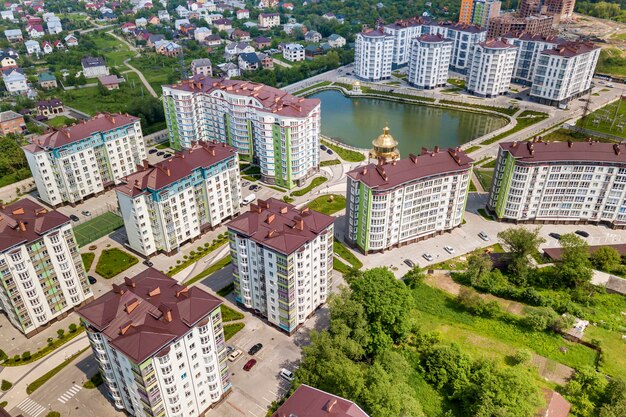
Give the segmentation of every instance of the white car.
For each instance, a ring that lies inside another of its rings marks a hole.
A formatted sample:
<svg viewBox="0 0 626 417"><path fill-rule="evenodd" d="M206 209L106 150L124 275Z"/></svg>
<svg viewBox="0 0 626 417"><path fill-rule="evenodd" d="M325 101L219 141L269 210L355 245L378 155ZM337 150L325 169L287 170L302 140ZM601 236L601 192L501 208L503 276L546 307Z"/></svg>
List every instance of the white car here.
<svg viewBox="0 0 626 417"><path fill-rule="evenodd" d="M444 250L450 254L454 254L455 250L450 246L444 246Z"/></svg>
<svg viewBox="0 0 626 417"><path fill-rule="evenodd" d="M427 253L422 254L423 258L430 262L432 262L434 258L433 257L433 256Z"/></svg>
<svg viewBox="0 0 626 417"><path fill-rule="evenodd" d="M232 362L233 362L242 355L242 351L238 349L236 349L228 356L228 360Z"/></svg>
<svg viewBox="0 0 626 417"><path fill-rule="evenodd" d="M485 232L481 231L478 235L481 239L485 241L489 241L490 240L488 235Z"/></svg>
<svg viewBox="0 0 626 417"><path fill-rule="evenodd" d="M286 380L286 381L291 382L293 381L294 377L292 372L284 368L283 367L280 371L280 377L281 377Z"/></svg>

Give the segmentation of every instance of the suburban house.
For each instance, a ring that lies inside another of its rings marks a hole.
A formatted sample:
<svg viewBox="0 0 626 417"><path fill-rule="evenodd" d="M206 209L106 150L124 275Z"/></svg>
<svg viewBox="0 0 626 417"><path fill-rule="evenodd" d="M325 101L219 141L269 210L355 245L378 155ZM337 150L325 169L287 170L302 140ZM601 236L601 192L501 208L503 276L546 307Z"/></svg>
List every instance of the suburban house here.
<svg viewBox="0 0 626 417"><path fill-rule="evenodd" d="M305 50L303 46L299 44L294 43L290 43L283 47L283 57L289 61L296 62L305 60Z"/></svg>
<svg viewBox="0 0 626 417"><path fill-rule="evenodd" d="M0 113L0 132L4 135L11 134L19 134L23 133L26 129L24 118L22 115L13 111L9 110Z"/></svg>
<svg viewBox="0 0 626 417"><path fill-rule="evenodd" d="M256 53L259 58L263 69L272 69L274 68L274 64L273 57L270 55L262 53Z"/></svg>
<svg viewBox="0 0 626 417"><path fill-rule="evenodd" d="M146 45L149 47L155 47L156 43L165 39L165 36L161 34L150 34L148 37Z"/></svg>
<svg viewBox="0 0 626 417"><path fill-rule="evenodd" d="M135 19L135 25L138 27L146 27L148 23L147 19L145 18L137 18L139 19Z"/></svg>
<svg viewBox="0 0 626 417"><path fill-rule="evenodd" d="M333 34L328 37L327 43L333 48L340 48L345 46L346 44L346 39L343 37L337 34Z"/></svg>
<svg viewBox="0 0 626 417"><path fill-rule="evenodd" d="M135 30L137 27L135 23L131 22L127 22L123 24L122 23L121 30L124 34L128 34Z"/></svg>
<svg viewBox="0 0 626 417"><path fill-rule="evenodd" d="M256 53L252 52L253 53L245 53L239 54L238 59L238 64L239 68L243 71L248 71L257 70L261 67L261 63Z"/></svg>
<svg viewBox="0 0 626 417"><path fill-rule="evenodd" d="M52 45L49 41L44 41L42 44L42 50L44 54L49 54L55 51Z"/></svg>
<svg viewBox="0 0 626 417"><path fill-rule="evenodd" d="M16 68L3 71L3 81L5 85L7 92L14 94L22 94L27 93L29 89L28 86L26 77L23 73L23 69Z"/></svg>
<svg viewBox="0 0 626 417"><path fill-rule="evenodd" d="M280 15L277 13L262 13L258 15L259 29L267 29L275 27L280 25Z"/></svg>
<svg viewBox="0 0 626 417"><path fill-rule="evenodd" d="M157 13L157 15L160 20L160 21L164 21L168 22L172 19L171 18L167 10L159 10Z"/></svg>
<svg viewBox="0 0 626 417"><path fill-rule="evenodd" d="M194 75L203 75L207 77L212 77L212 64L209 58L202 58L200 59L196 59L191 62L191 73Z"/></svg>
<svg viewBox="0 0 626 417"><path fill-rule="evenodd" d="M98 79L99 83L108 90L110 91L112 90L116 90L120 88L120 83L124 82L126 80L123 78L119 78L115 75L102 75L104 76L99 76Z"/></svg>
<svg viewBox="0 0 626 417"><path fill-rule="evenodd" d="M231 40L236 41L244 41L246 42L251 40L249 32L244 31L240 29L233 29L229 36Z"/></svg>
<svg viewBox="0 0 626 417"><path fill-rule="evenodd" d="M256 48L261 50L264 49L269 48L271 45L271 39L263 36L258 36L252 40L253 43Z"/></svg>
<svg viewBox="0 0 626 417"><path fill-rule="evenodd" d="M240 76L240 70L237 64L235 64L231 62L232 63L226 63L218 65L218 67L222 72L225 78L229 79L233 77L237 77Z"/></svg>
<svg viewBox="0 0 626 417"><path fill-rule="evenodd" d="M322 40L322 36L319 32L315 31L310 31L305 34L304 39L305 41L310 42L318 43Z"/></svg>
<svg viewBox="0 0 626 417"><path fill-rule="evenodd" d="M232 21L229 19L221 18L223 19L218 19L213 21L212 25L220 31L225 31L231 29L232 29Z"/></svg>
<svg viewBox="0 0 626 417"><path fill-rule="evenodd" d="M249 10L245 9L241 9L236 11L236 18L239 19L247 19L250 17Z"/></svg>
<svg viewBox="0 0 626 417"><path fill-rule="evenodd" d="M58 99L51 99L47 100L42 100L37 103L37 115L49 117L47 116L62 114L65 110L62 101Z"/></svg>
<svg viewBox="0 0 626 417"><path fill-rule="evenodd" d="M54 48L58 50L66 50L66 49L65 45L60 41L62 40L55 40L53 44Z"/></svg>
<svg viewBox="0 0 626 417"><path fill-rule="evenodd" d="M203 43L207 46L218 46L222 44L222 40L219 35L210 35L205 38L205 39Z"/></svg>
<svg viewBox="0 0 626 417"><path fill-rule="evenodd" d="M4 31L5 36L9 42L19 42L23 41L23 35L21 29L8 29Z"/></svg>
<svg viewBox="0 0 626 417"><path fill-rule="evenodd" d="M7 69L16 68L18 67L16 60L12 57L7 55L8 56L4 56L0 57L0 68L3 70Z"/></svg>
<svg viewBox="0 0 626 417"><path fill-rule="evenodd" d="M45 35L45 31L41 25L30 25L30 24L26 27L26 31L29 35L31 39L34 39L42 37Z"/></svg>
<svg viewBox="0 0 626 417"><path fill-rule="evenodd" d="M161 55L168 56L178 56L182 51L182 47L176 43L172 41L166 40L162 40L155 43L155 49L156 53Z"/></svg>
<svg viewBox="0 0 626 417"><path fill-rule="evenodd" d="M212 31L209 28L205 27L198 27L194 32L194 39L199 42L203 42L206 38L212 35Z"/></svg>
<svg viewBox="0 0 626 417"><path fill-rule="evenodd" d="M56 88L57 88L57 81L55 77L52 73L48 72L44 72L38 75L38 83L41 88L45 90Z"/></svg>
<svg viewBox="0 0 626 417"><path fill-rule="evenodd" d="M109 75L109 70L105 63L104 59L101 57L86 57L81 60L81 64L83 69L83 73L86 78L95 78L104 75Z"/></svg>
<svg viewBox="0 0 626 417"><path fill-rule="evenodd" d="M236 58L239 54L244 53L248 53L255 52L254 48L248 44L244 42L238 43L233 42L225 46L224 56L226 60L232 60Z"/></svg>
<svg viewBox="0 0 626 417"><path fill-rule="evenodd" d="M37 55L41 53L41 48L39 42L33 40L29 40L24 43L28 55L33 55L33 54Z"/></svg>
<svg viewBox="0 0 626 417"><path fill-rule="evenodd" d="M71 47L78 46L79 44L77 38L73 35L67 35L64 39L65 43L67 47Z"/></svg>

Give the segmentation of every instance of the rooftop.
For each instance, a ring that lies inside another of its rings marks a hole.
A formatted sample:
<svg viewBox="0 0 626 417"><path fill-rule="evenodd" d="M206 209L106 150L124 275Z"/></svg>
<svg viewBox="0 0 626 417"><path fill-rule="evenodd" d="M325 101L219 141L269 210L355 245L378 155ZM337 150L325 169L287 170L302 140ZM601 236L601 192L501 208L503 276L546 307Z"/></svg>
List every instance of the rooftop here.
<svg viewBox="0 0 626 417"><path fill-rule="evenodd" d="M30 144L23 147L24 150L33 153L49 148L56 148L85 139L91 136L95 133L105 132L128 125L135 123L139 118L126 114L107 114L98 114L92 118L73 125L49 132L33 138Z"/></svg>
<svg viewBox="0 0 626 417"><path fill-rule="evenodd" d="M284 116L299 117L305 117L320 104L320 99L307 99L294 96L288 93L273 87L258 83L240 80L232 80L208 78L202 75L197 75L190 79L181 81L177 84L170 86L172 89L198 93L209 94L215 91L220 90L227 93L241 96L252 97L259 101L263 107L263 110Z"/></svg>
<svg viewBox="0 0 626 417"><path fill-rule="evenodd" d="M354 180L362 182L371 188L382 190L390 189L410 181L431 176L466 170L470 169L473 160L458 148L451 148L441 152L437 146L432 152L423 147L420 156L411 154L408 158L387 162L362 166L351 171L346 174Z"/></svg>
<svg viewBox="0 0 626 417"><path fill-rule="evenodd" d="M416 38L421 42L431 43L448 42L452 42L452 40L443 36L443 35L439 34L435 35L430 34L426 34Z"/></svg>
<svg viewBox="0 0 626 417"><path fill-rule="evenodd" d="M626 144L619 144L595 142L591 141L587 142L538 142L504 142L500 144L500 148L511 153L512 156L519 160L526 162L535 162L537 163L559 161L598 162L619 163L626 164Z"/></svg>
<svg viewBox="0 0 626 417"><path fill-rule="evenodd" d="M11 120L23 118L24 117L20 114L10 110L7 111L1 112L0 113L0 122L6 122Z"/></svg>
<svg viewBox="0 0 626 417"><path fill-rule="evenodd" d="M221 305L222 301L197 287L186 287L156 269L149 268L132 278L125 278L123 285L112 284L114 289L78 310L78 314L98 331L102 332L112 346L136 363L140 363L153 356L173 341L188 333L191 328L197 325L203 325L203 320L213 311Z"/></svg>
<svg viewBox="0 0 626 417"><path fill-rule="evenodd" d="M335 218L310 209L306 207L299 209L292 205L270 197L267 201L259 199L257 204L251 204L249 211L238 216L227 224L228 228L246 236L259 244L285 254L289 254L294 252L303 245L312 241L335 221Z"/></svg>
<svg viewBox="0 0 626 417"><path fill-rule="evenodd" d="M0 252L17 245L34 241L50 231L64 224L69 222L69 218L57 211L50 211L46 208L35 201L25 198L7 206L0 205Z"/></svg>
<svg viewBox="0 0 626 417"><path fill-rule="evenodd" d="M479 43L479 45L485 48L494 49L507 49L512 48L514 49L518 47L509 43L505 40L489 39L489 40Z"/></svg>
<svg viewBox="0 0 626 417"><path fill-rule="evenodd" d="M550 55L566 57L568 58L587 53L591 52L595 50L599 49L599 47L591 42L568 42L560 45L555 48L542 51L543 54Z"/></svg>
<svg viewBox="0 0 626 417"><path fill-rule="evenodd" d="M152 190L159 190L179 180L188 176L195 170L202 167L207 168L236 154L235 149L223 143L201 141L193 144L191 148L176 152L173 157L167 159L154 165L150 165L145 162L143 166L138 167L138 171L133 173L126 177L120 180L125 183L116 187L117 191L130 196L134 196L142 193L149 189Z"/></svg>
<svg viewBox="0 0 626 417"><path fill-rule="evenodd" d="M360 33L360 35L367 37L383 37L387 36L386 34L381 31L376 29L377 30L371 30L363 32Z"/></svg>
<svg viewBox="0 0 626 417"><path fill-rule="evenodd" d="M546 403L546 407L539 412L538 417L568 417L571 406L569 402L563 397L558 393L550 389L545 388L542 389L544 397Z"/></svg>
<svg viewBox="0 0 626 417"><path fill-rule="evenodd" d="M81 61L83 68L88 68L100 66L104 66L105 62L103 58L101 57L86 57L81 60Z"/></svg>
<svg viewBox="0 0 626 417"><path fill-rule="evenodd" d="M296 390L277 410L271 417L291 417L295 416L300 417L369 417L358 405L353 402L307 385L301 384Z"/></svg>

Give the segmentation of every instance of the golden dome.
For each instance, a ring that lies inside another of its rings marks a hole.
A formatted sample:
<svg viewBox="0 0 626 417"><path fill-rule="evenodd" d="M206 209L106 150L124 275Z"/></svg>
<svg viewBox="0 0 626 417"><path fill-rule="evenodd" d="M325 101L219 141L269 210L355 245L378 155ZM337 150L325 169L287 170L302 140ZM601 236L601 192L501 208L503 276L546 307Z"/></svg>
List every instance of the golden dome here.
<svg viewBox="0 0 626 417"><path fill-rule="evenodd" d="M355 86L359 86L361 85L360 81L356 80L358 81L356 81L352 84Z"/></svg>
<svg viewBox="0 0 626 417"><path fill-rule="evenodd" d="M375 158L382 157L386 159L392 159L399 158L399 152L397 148L398 142L391 136L389 132L390 130L388 126L385 126L382 134L372 141L373 148L370 151L370 157Z"/></svg>

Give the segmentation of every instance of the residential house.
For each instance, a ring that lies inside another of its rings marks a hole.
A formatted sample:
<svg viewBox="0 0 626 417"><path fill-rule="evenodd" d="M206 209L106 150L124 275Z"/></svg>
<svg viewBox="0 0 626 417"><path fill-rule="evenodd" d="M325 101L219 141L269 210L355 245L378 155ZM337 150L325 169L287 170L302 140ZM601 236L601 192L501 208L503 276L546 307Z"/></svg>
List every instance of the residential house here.
<svg viewBox="0 0 626 417"><path fill-rule="evenodd" d="M19 42L23 41L23 35L21 29L8 29L4 31L5 36L10 43Z"/></svg>
<svg viewBox="0 0 626 417"><path fill-rule="evenodd" d="M212 31L209 28L205 27L198 27L194 32L194 39L199 42L203 42L207 37L212 35Z"/></svg>
<svg viewBox="0 0 626 417"><path fill-rule="evenodd" d="M226 63L222 64L219 64L218 67L222 72L225 78L229 79L233 77L239 77L240 75L240 71L238 65L233 63Z"/></svg>
<svg viewBox="0 0 626 417"><path fill-rule="evenodd" d="M253 45L258 49L261 50L268 48L271 46L271 39L263 36L258 36L252 40Z"/></svg>
<svg viewBox="0 0 626 417"><path fill-rule="evenodd" d="M181 5L180 5L176 7L175 11L178 16L182 18L185 18L189 16L190 10Z"/></svg>
<svg viewBox="0 0 626 417"><path fill-rule="evenodd" d="M186 37L191 37L196 28L197 27L193 24L189 23L189 24L182 24L179 30L181 35L185 36Z"/></svg>
<svg viewBox="0 0 626 417"><path fill-rule="evenodd" d="M261 63L256 53L252 52L253 53L245 53L239 54L238 59L238 64L239 68L243 71L248 71L257 70L261 67Z"/></svg>
<svg viewBox="0 0 626 417"><path fill-rule="evenodd" d="M284 10L293 11L294 7L294 4L292 3L284 3L283 2L282 7Z"/></svg>
<svg viewBox="0 0 626 417"><path fill-rule="evenodd" d="M335 14L331 12L327 12L329 13L326 13L321 17L327 20L335 20L336 18Z"/></svg>
<svg viewBox="0 0 626 417"><path fill-rule="evenodd" d="M42 37L45 35L45 31L41 25L29 25L26 27L26 31L29 35L31 39L34 39Z"/></svg>
<svg viewBox="0 0 626 417"><path fill-rule="evenodd" d="M5 56L1 56L0 59L0 68L3 70L7 69L16 68L18 67L16 60L12 57L7 55Z"/></svg>
<svg viewBox="0 0 626 417"><path fill-rule="evenodd" d="M307 27L300 23L288 23L282 25L283 29L283 30L286 34L292 36L295 30L299 30L304 34L306 34L308 30Z"/></svg>
<svg viewBox="0 0 626 417"><path fill-rule="evenodd" d="M38 75L38 83L41 88L45 90L57 88L57 81L55 76L51 73L46 71Z"/></svg>
<svg viewBox="0 0 626 417"><path fill-rule="evenodd" d="M5 85L7 92L14 94L23 94L28 92L29 90L26 77L21 69L17 68L13 68L5 71L3 71L3 81Z"/></svg>
<svg viewBox="0 0 626 417"><path fill-rule="evenodd" d="M258 27L258 23L252 21L248 21L243 24L243 26L247 29L251 29L253 28Z"/></svg>
<svg viewBox="0 0 626 417"><path fill-rule="evenodd" d="M55 40L53 43L53 47L57 50L66 50L66 48L64 44L59 40Z"/></svg>
<svg viewBox="0 0 626 417"><path fill-rule="evenodd" d="M273 69L274 67L274 63L273 58L271 55L262 53L257 53L257 55L260 61L261 61L261 65L263 69Z"/></svg>
<svg viewBox="0 0 626 417"><path fill-rule="evenodd" d="M319 32L315 31L310 31L305 34L304 39L305 41L310 42L318 43L322 40L322 36Z"/></svg>
<svg viewBox="0 0 626 417"><path fill-rule="evenodd" d="M44 54L49 54L55 51L52 45L49 41L44 41L42 44L42 50Z"/></svg>
<svg viewBox="0 0 626 417"><path fill-rule="evenodd" d="M224 58L229 61L235 59L239 54L244 53L250 53L255 52L254 48L248 44L244 42L238 43L233 42L225 46Z"/></svg>
<svg viewBox="0 0 626 417"><path fill-rule="evenodd" d="M59 18L55 16L47 20L46 26L47 24L48 33L52 35L57 34L63 31L63 30L60 18Z"/></svg>
<svg viewBox="0 0 626 417"><path fill-rule="evenodd" d="M212 64L209 58L202 58L200 59L196 59L191 62L191 71L192 75L203 75L207 77L212 77Z"/></svg>
<svg viewBox="0 0 626 417"><path fill-rule="evenodd" d="M148 23L147 19L145 18L139 18L135 20L135 25L138 27L146 27Z"/></svg>
<svg viewBox="0 0 626 417"><path fill-rule="evenodd" d="M64 38L65 44L68 47L74 47L79 45L77 38L73 35L68 35Z"/></svg>
<svg viewBox="0 0 626 417"><path fill-rule="evenodd" d="M127 22L121 25L121 29L124 34L128 34L134 31L137 27L135 23L131 22Z"/></svg>
<svg viewBox="0 0 626 417"><path fill-rule="evenodd" d="M42 52L41 49L39 42L33 40L29 40L24 43L26 47L27 53L29 55L34 55L32 54L38 55Z"/></svg>
<svg viewBox="0 0 626 417"><path fill-rule="evenodd" d="M174 23L174 26L176 30L180 30L182 26L182 25L189 24L191 24L190 23L189 19L185 18L180 18L182 19L176 19Z"/></svg>
<svg viewBox="0 0 626 417"><path fill-rule="evenodd" d="M205 16L205 20L209 25L213 25L213 22L216 20L222 19L223 17L223 15L218 13L214 13L212 14L207 14L209 15Z"/></svg>
<svg viewBox="0 0 626 417"><path fill-rule="evenodd" d="M291 43L284 46L282 51L283 57L289 61L296 62L305 60L305 50L303 46L295 43Z"/></svg>
<svg viewBox="0 0 626 417"><path fill-rule="evenodd" d="M0 112L0 131L3 135L12 134L22 134L26 129L24 117L20 114L10 110L9 111Z"/></svg>
<svg viewBox="0 0 626 417"><path fill-rule="evenodd" d="M260 13L258 17L259 29L267 29L275 27L280 25L280 15L277 13Z"/></svg>
<svg viewBox="0 0 626 417"><path fill-rule="evenodd" d="M101 19L108 21L114 20L116 19L116 15L111 11L104 11L106 12L101 12Z"/></svg>
<svg viewBox="0 0 626 417"><path fill-rule="evenodd" d="M98 79L99 83L109 91L114 90L118 90L120 87L120 83L125 82L125 78L119 78L115 75L102 75L104 76L99 76Z"/></svg>
<svg viewBox="0 0 626 417"><path fill-rule="evenodd" d="M236 17L238 20L245 19L249 19L250 17L250 15L249 10L245 9L241 9L236 11Z"/></svg>
<svg viewBox="0 0 626 417"><path fill-rule="evenodd" d="M220 31L225 31L231 29L232 29L232 21L229 19L221 18L223 19L218 19L213 21L213 26L216 28Z"/></svg>
<svg viewBox="0 0 626 417"><path fill-rule="evenodd" d="M328 37L327 43L333 48L341 48L345 46L346 44L346 39L340 35L336 34L333 34Z"/></svg>
<svg viewBox="0 0 626 417"><path fill-rule="evenodd" d="M152 16L147 19L147 23L151 25L160 25L160 19L156 16Z"/></svg>
<svg viewBox="0 0 626 417"><path fill-rule="evenodd" d="M83 73L86 78L95 78L100 76L109 74L109 69L106 65L104 59L101 57L86 57L81 60L81 64L83 69Z"/></svg>
<svg viewBox="0 0 626 417"><path fill-rule="evenodd" d="M278 6L279 2L279 0L260 0L258 4L257 8L263 9L264 8L274 8Z"/></svg>
<svg viewBox="0 0 626 417"><path fill-rule="evenodd" d="M217 46L222 44L222 40L219 35L210 35L206 37L203 43L208 46Z"/></svg>
<svg viewBox="0 0 626 417"><path fill-rule="evenodd" d="M162 40L155 43L155 50L157 54L168 56L178 56L182 51L182 47L176 43L172 41L166 40Z"/></svg>
<svg viewBox="0 0 626 417"><path fill-rule="evenodd" d="M240 29L234 29L230 32L229 36L231 40L240 42L242 41L247 42L251 40L249 32L244 31Z"/></svg>
<svg viewBox="0 0 626 417"><path fill-rule="evenodd" d="M305 58L311 61L314 57L325 54L324 53L324 51L320 46L316 45L308 45L304 48L305 52Z"/></svg>
<svg viewBox="0 0 626 417"><path fill-rule="evenodd" d="M58 99L41 100L37 104L37 115L46 117L58 115L64 113L65 109L62 101Z"/></svg>
<svg viewBox="0 0 626 417"><path fill-rule="evenodd" d="M3 10L1 11L0 12L0 18L4 20L14 21L15 19L12 10Z"/></svg>
<svg viewBox="0 0 626 417"><path fill-rule="evenodd" d="M149 47L155 47L156 43L165 39L165 36L161 34L150 34L148 37L146 45Z"/></svg>
<svg viewBox="0 0 626 417"><path fill-rule="evenodd" d="M160 20L161 21L168 22L172 19L171 18L167 10L159 10L157 13L157 15Z"/></svg>

